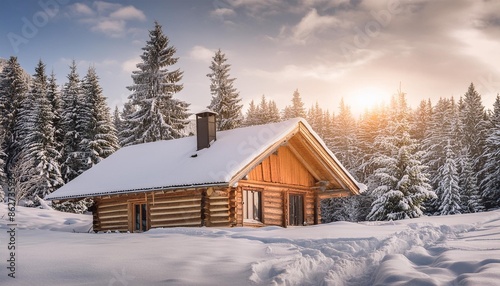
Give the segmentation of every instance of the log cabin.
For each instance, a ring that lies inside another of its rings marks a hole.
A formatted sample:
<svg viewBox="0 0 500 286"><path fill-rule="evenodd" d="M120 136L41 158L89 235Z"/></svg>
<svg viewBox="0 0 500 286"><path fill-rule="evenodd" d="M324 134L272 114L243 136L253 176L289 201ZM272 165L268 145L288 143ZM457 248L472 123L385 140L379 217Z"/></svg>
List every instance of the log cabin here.
<svg viewBox="0 0 500 286"><path fill-rule="evenodd" d="M93 211L93 231L143 232L153 228L194 226L221 227L246 226L293 226L317 224L321 222L320 199L356 195L364 190L364 185L357 182L342 165L304 119L298 118L276 123L246 127L216 132L216 114L210 111L204 111L196 114L196 135L179 139L140 144L122 148L45 198L59 202L92 197L94 202Z"/></svg>

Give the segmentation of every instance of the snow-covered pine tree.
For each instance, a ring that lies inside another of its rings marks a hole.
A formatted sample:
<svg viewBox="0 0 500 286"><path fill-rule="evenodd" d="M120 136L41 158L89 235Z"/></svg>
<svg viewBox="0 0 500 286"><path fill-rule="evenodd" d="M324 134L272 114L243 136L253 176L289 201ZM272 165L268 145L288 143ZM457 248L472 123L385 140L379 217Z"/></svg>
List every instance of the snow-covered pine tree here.
<svg viewBox="0 0 500 286"><path fill-rule="evenodd" d="M499 207L500 205L500 96L497 95L493 108L493 112L490 118L487 134L485 153L483 155L485 163L482 171L483 175L483 179L480 185L482 190L482 197L486 207L490 208Z"/></svg>
<svg viewBox="0 0 500 286"><path fill-rule="evenodd" d="M449 139L452 139L452 131L454 131L457 114L456 107L451 99L440 98L433 110L433 111L427 132L423 141L422 149L424 152L423 163L429 167L428 171L433 189L437 189L439 184L442 179L439 170L445 164L446 158L446 146ZM440 204L439 200L428 209L432 212L436 212ZM459 143L454 141L455 145Z"/></svg>
<svg viewBox="0 0 500 286"><path fill-rule="evenodd" d="M68 81L64 86L62 99L61 122L64 135L63 144L61 171L65 183L69 182L80 174L85 170L86 166L83 156L83 151L80 144L83 138L83 134L85 133L86 123L82 114L86 109L83 100L83 91L81 85L81 81L77 72L76 62L74 60L70 66L70 72L67 77Z"/></svg>
<svg viewBox="0 0 500 286"><path fill-rule="evenodd" d="M323 137L324 131L324 126L323 111L318 102L316 102L314 106L313 104L308 111L306 117L307 121L311 126L316 133L322 137Z"/></svg>
<svg viewBox="0 0 500 286"><path fill-rule="evenodd" d="M432 111L432 104L430 99L426 100L422 100L413 115L412 122L412 129L411 134L413 138L419 141L423 141L429 131L433 112Z"/></svg>
<svg viewBox="0 0 500 286"><path fill-rule="evenodd" d="M435 191L438 198L438 210L440 215L458 214L461 213L461 194L459 186L459 176L457 168L456 159L450 139L448 139L448 143L445 147L446 155L445 162L438 171L440 179L438 187Z"/></svg>
<svg viewBox="0 0 500 286"><path fill-rule="evenodd" d="M82 83L83 95L82 100L84 105L82 123L85 127L81 142L81 149L84 153L83 156L86 163L85 170L90 168L116 151L119 147L115 128L112 121L109 107L107 106L106 99L102 93L102 89L99 83L99 79L94 68L90 67Z"/></svg>
<svg viewBox="0 0 500 286"><path fill-rule="evenodd" d="M372 186L376 186L372 192L375 199L372 204L372 208L367 218L370 220L394 220L420 217L423 213L423 204L426 200L436 198L436 196L428 182L427 174L425 172L426 167L420 161L421 153L417 152L418 146L417 142L410 137L409 114L409 109L406 102L405 94L399 91L397 97L393 98L392 109L392 116L384 134L377 137L375 143L380 152L372 159L374 164L377 168L371 178Z"/></svg>
<svg viewBox="0 0 500 286"><path fill-rule="evenodd" d="M120 115L121 120L119 129L118 130L118 137L120 145L124 147L127 142L132 142L136 140L135 134L131 131L133 126L130 120L131 119L133 114L137 111L135 106L129 101L124 104L122 111Z"/></svg>
<svg viewBox="0 0 500 286"><path fill-rule="evenodd" d="M249 102L249 107L246 114L244 124L246 126L250 126L257 125L259 124L258 113L258 106L255 105L254 100L251 100L250 104Z"/></svg>
<svg viewBox="0 0 500 286"><path fill-rule="evenodd" d="M217 130L227 130L239 127L243 122L241 99L237 90L233 85L235 78L230 78L229 72L230 70L230 65L226 63L227 60L225 54L219 49L215 54L212 60L210 68L212 73L207 74L211 81L210 88L212 97L211 102L208 108L217 113Z"/></svg>
<svg viewBox="0 0 500 286"><path fill-rule="evenodd" d="M14 163L15 158L17 157L20 151L18 147L19 145L19 135L15 127L19 125L19 112L20 106L24 99L28 90L28 82L23 70L19 64L16 57L10 57L6 65L0 74L0 123L5 133L4 136L3 149L6 155L5 170L8 180L12 179L11 169Z"/></svg>
<svg viewBox="0 0 500 286"><path fill-rule="evenodd" d="M29 94L24 100L22 114L23 122L22 126L23 134L20 148L23 154L18 160L20 160L19 167L23 167L21 170L26 174L32 174L25 180L21 180L27 187L27 195L28 199L35 201L36 197L43 198L63 185L59 162L60 154L55 141L54 114L52 110L52 105L48 97L48 81L45 71L45 64L41 61L39 61L32 80Z"/></svg>
<svg viewBox="0 0 500 286"><path fill-rule="evenodd" d="M464 149L460 158L459 184L461 191L462 196L461 200L463 213L473 213L483 211L484 207L482 203L481 197L479 192L479 188L477 180L477 175L473 168L473 164L467 149Z"/></svg>
<svg viewBox="0 0 500 286"><path fill-rule="evenodd" d="M484 106L482 105L481 96L475 89L475 88L472 82L469 86L468 90L465 94L460 108L463 127L463 131L461 139L462 146L468 150L470 158L473 160L473 169L477 174L481 170L484 164L481 156L483 155L485 146L486 134L486 126Z"/></svg>
<svg viewBox="0 0 500 286"><path fill-rule="evenodd" d="M262 95L260 103L254 110L255 116L250 117L250 118L256 123L252 125L257 125L271 123L280 121L280 117L278 107L277 109L276 103L272 100L267 100L265 96L266 95ZM248 120L251 113L247 114L247 126L248 124ZM252 108L252 106L249 107ZM249 111L250 113L250 108Z"/></svg>
<svg viewBox="0 0 500 286"><path fill-rule="evenodd" d="M377 152L375 141L378 136L382 136L387 126L389 119L387 108L382 106L365 111L358 124L358 140L357 144L360 151L360 162L355 172L356 176L362 182L367 182L369 178L377 167L372 164L373 162L372 158Z"/></svg>
<svg viewBox="0 0 500 286"><path fill-rule="evenodd" d="M48 84L47 97L51 105L53 116L54 135L56 147L57 150L61 150L63 145L64 137L64 132L62 124L61 116L62 110L62 103L61 94L59 88L56 81L56 77L53 71L48 80ZM63 159L61 157L59 160Z"/></svg>
<svg viewBox="0 0 500 286"><path fill-rule="evenodd" d="M292 99L292 103L290 106L286 106L283 112L283 118L284 120L292 118L299 117L306 118L307 115L305 107L299 92L297 88L293 94Z"/></svg>
<svg viewBox="0 0 500 286"><path fill-rule="evenodd" d="M345 104L342 97L339 107L339 112L335 119L335 122L333 126L333 137L331 149L343 165L353 174L355 174L355 169L358 167L360 158L358 158L360 151L358 145L356 122L350 110L350 107Z"/></svg>
<svg viewBox="0 0 500 286"><path fill-rule="evenodd" d="M273 100L269 100L268 103L268 112L266 116L267 120L265 123L270 123L279 122L281 119L278 107L277 106L275 101Z"/></svg>
<svg viewBox="0 0 500 286"><path fill-rule="evenodd" d="M163 33L161 25L155 21L155 28L149 32L149 38L141 56L142 62L136 65L139 70L134 71L132 75L134 85L127 87L132 93L129 97L133 105L137 106L136 112L125 119L130 130L126 131L134 135L128 136L123 143L124 146L160 140L168 140L183 137L185 127L189 122L188 118L190 114L187 112L188 104L180 100L173 98L173 95L182 90L183 86L179 83L182 78L182 73L179 69L171 71L168 68L177 62L178 58L174 57L176 50L174 47L169 45L169 40Z"/></svg>
<svg viewBox="0 0 500 286"><path fill-rule="evenodd" d="M5 133L1 126L0 127L0 202L4 202L5 195L8 190L8 182L7 177L5 171L6 155L4 151L3 152L4 133Z"/></svg>

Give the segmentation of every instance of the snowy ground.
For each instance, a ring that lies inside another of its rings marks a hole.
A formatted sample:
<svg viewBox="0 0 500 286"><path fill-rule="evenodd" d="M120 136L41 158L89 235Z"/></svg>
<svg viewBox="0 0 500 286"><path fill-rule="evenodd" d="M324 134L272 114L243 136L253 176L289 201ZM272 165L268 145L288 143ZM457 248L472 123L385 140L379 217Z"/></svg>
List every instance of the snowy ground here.
<svg viewBox="0 0 500 286"><path fill-rule="evenodd" d="M9 240L6 205L0 203L0 285L267 285L271 284L284 285L500 285L500 211L475 214L424 218L393 222L346 223L342 222L316 226L287 228L269 227L259 229L243 228L177 228L152 230L144 234L88 233L92 217L85 215L75 215L49 210L18 207L16 215L16 261L15 278L8 277L7 260L11 257L7 249Z"/></svg>

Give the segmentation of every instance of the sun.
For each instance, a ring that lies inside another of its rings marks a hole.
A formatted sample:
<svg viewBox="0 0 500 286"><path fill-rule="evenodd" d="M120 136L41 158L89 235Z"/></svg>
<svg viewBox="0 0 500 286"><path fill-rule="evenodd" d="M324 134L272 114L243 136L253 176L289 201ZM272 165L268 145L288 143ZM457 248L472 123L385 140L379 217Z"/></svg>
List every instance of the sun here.
<svg viewBox="0 0 500 286"><path fill-rule="evenodd" d="M352 108L357 110L361 112L375 108L386 103L387 95L385 92L380 89L373 87L366 87L359 89L353 93L352 100L351 99Z"/></svg>

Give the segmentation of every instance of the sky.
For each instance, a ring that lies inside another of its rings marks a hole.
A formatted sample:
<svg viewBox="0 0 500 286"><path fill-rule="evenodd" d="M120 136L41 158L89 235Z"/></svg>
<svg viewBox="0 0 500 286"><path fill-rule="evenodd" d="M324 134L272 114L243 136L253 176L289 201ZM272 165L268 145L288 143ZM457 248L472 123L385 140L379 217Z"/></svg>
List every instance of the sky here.
<svg viewBox="0 0 500 286"><path fill-rule="evenodd" d="M225 54L231 67L230 74L246 108L251 100L259 101L261 96L275 100L280 109L290 104L293 93L297 88L307 108L317 102L325 109L336 112L342 97L356 115L375 104L387 103L400 87L406 94L410 105L416 108L420 101L430 98L434 104L441 97L462 97L471 82L475 84L487 109L491 109L495 98L500 89L500 0L384 0L378 1L348 0L194 0L172 1L150 0L143 1L3 0L0 4L0 59L15 56L30 75L41 58L49 71L54 71L60 85L65 83L71 61L75 59L81 78L85 75L89 66L95 66L110 107L123 105L130 93L126 87L133 84L131 77L156 19L162 26L165 34L176 49L177 64L168 68L183 70L183 89L176 97L190 103L192 112L202 111L210 102L210 82L207 76L211 59L218 48Z"/></svg>

